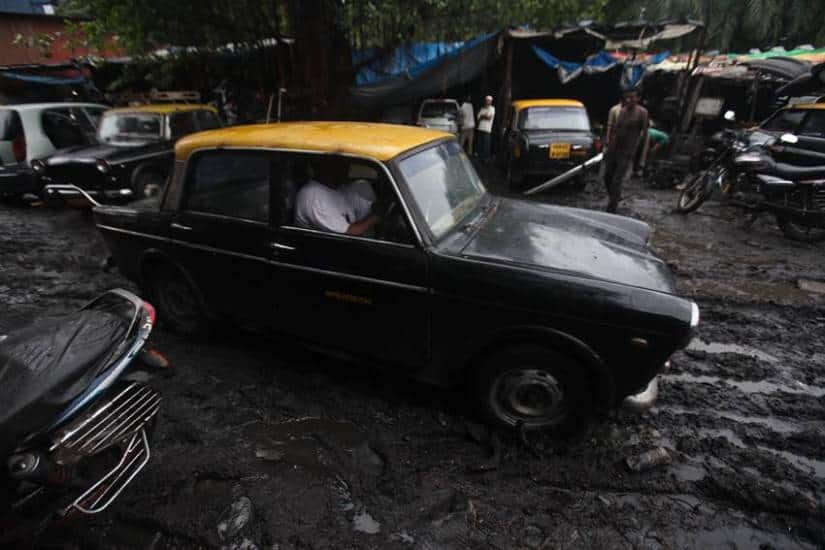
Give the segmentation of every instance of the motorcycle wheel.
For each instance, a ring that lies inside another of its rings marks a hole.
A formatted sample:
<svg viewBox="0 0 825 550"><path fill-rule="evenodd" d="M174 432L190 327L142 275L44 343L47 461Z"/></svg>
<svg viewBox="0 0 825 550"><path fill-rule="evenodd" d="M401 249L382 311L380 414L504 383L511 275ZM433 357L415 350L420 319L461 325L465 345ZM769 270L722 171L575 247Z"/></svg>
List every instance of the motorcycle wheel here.
<svg viewBox="0 0 825 550"><path fill-rule="evenodd" d="M705 179L708 173L702 172L695 176L681 192L678 199L676 208L677 212L686 214L694 211L702 205L708 197L706 190Z"/></svg>
<svg viewBox="0 0 825 550"><path fill-rule="evenodd" d="M779 227L785 236L795 241L813 243L821 242L825 241L825 228L803 225L781 216L776 216L776 220Z"/></svg>

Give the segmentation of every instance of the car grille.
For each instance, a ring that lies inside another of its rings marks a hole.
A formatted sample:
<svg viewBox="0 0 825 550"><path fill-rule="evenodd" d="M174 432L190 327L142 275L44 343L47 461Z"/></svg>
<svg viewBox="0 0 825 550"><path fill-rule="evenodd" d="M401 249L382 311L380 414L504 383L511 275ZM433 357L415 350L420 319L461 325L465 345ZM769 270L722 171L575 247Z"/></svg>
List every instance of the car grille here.
<svg viewBox="0 0 825 550"><path fill-rule="evenodd" d="M818 187L813 190L812 197L812 202L815 208L819 210L825 210L825 187Z"/></svg>

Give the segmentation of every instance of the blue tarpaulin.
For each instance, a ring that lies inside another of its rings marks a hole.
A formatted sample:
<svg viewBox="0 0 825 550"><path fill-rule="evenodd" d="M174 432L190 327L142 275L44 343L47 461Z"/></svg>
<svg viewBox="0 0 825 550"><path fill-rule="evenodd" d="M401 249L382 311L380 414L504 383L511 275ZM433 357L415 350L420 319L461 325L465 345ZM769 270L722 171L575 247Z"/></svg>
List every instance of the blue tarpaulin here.
<svg viewBox="0 0 825 550"><path fill-rule="evenodd" d="M587 58L584 63L579 63L560 60L539 46L533 45L532 48L537 57L551 68L556 69L558 73L561 83L565 84L581 75L582 73L589 74L604 72L616 66L619 62L608 53L604 51L599 52Z"/></svg>
<svg viewBox="0 0 825 550"><path fill-rule="evenodd" d="M565 84L583 74L592 74L607 71L621 64L617 59L604 50L587 58L584 63L578 63L560 60L545 50L533 44L533 50L537 57L551 68L557 70L561 83ZM636 87L641 82L649 65L656 65L669 58L670 52L666 51L652 56L646 60L625 61L621 79L621 87L624 89Z"/></svg>
<svg viewBox="0 0 825 550"><path fill-rule="evenodd" d="M456 56L490 38L495 33L491 33L467 41L457 42L427 42L410 44L399 47L388 54L379 55L375 49L358 50L353 52L352 59L354 67L362 66L356 74L356 86L375 84L400 75L405 75L408 79L413 79L447 59Z"/></svg>
<svg viewBox="0 0 825 550"><path fill-rule="evenodd" d="M0 71L0 77L12 80L16 80L35 84L48 85L84 85L87 81L83 76L73 77L58 77L34 75L18 73L6 71Z"/></svg>

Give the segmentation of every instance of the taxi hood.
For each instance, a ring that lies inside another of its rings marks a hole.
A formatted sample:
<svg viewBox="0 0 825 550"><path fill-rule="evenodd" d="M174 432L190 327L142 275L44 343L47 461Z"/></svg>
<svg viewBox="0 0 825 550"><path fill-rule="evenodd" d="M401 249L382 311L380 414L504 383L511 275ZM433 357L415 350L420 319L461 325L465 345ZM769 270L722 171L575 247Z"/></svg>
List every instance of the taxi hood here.
<svg viewBox="0 0 825 550"><path fill-rule="evenodd" d="M502 198L497 200L490 214L472 234L459 252L464 257L485 261L517 265L521 267L562 271L588 277L673 294L675 290L673 276L665 263L651 252L647 246L651 230L646 223L629 218L595 211L549 205L515 199Z"/></svg>

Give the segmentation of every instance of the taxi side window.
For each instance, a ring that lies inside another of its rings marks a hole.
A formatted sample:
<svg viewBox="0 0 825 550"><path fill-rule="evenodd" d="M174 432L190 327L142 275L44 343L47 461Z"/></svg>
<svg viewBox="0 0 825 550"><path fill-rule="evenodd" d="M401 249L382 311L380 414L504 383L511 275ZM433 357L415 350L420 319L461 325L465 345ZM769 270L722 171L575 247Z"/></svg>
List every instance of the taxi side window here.
<svg viewBox="0 0 825 550"><path fill-rule="evenodd" d="M799 127L798 134L807 136L820 137L825 137L825 111L812 110L808 114L801 126Z"/></svg>
<svg viewBox="0 0 825 550"><path fill-rule="evenodd" d="M270 181L273 173L277 171L276 155L265 151L224 151L201 152L189 162L194 164L189 168L186 189L181 210L211 214L260 222L269 223L270 199Z"/></svg>

